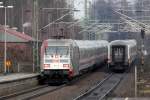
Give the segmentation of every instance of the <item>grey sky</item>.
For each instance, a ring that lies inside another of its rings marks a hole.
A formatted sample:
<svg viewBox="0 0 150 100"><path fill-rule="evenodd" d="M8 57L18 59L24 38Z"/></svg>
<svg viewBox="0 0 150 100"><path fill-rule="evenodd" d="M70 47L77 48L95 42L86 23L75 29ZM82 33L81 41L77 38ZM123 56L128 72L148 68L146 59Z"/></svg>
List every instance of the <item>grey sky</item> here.
<svg viewBox="0 0 150 100"><path fill-rule="evenodd" d="M75 9L81 10L79 12L76 12L74 13L75 18L80 19L81 18L84 17L84 2L85 0L74 0ZM133 3L135 0L128 0L128 1ZM91 2L94 1L94 0L88 0L88 1L91 1ZM97 1L95 0L95 1ZM118 1L120 1L118 0ZM106 0L107 1L107 0Z"/></svg>

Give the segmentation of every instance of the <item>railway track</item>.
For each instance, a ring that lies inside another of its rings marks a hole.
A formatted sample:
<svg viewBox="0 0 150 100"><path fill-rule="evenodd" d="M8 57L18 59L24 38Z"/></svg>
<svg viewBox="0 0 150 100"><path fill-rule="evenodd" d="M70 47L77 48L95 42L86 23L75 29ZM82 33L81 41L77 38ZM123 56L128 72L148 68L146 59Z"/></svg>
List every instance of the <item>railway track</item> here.
<svg viewBox="0 0 150 100"><path fill-rule="evenodd" d="M47 86L49 85L38 86L34 88L29 89L19 92L14 93L9 95L7 95L0 97L0 100L28 100L39 96L47 93L53 92L64 87L65 86L67 85L65 83L64 85L56 86Z"/></svg>
<svg viewBox="0 0 150 100"><path fill-rule="evenodd" d="M60 89L68 85L70 85L74 84L74 83L79 81L79 80L84 78L88 76L88 75L92 73L89 73L91 72L87 73L83 75L81 75L70 82L69 83L58 86L53 86L45 85L39 86L29 89L24 90L20 92L16 92L11 94L0 97L0 100L27 100L32 99L38 97L42 95L44 95L48 93L51 93Z"/></svg>
<svg viewBox="0 0 150 100"><path fill-rule="evenodd" d="M101 81L96 85L90 89L86 92L82 94L73 100L101 100L105 98L114 88L118 85L123 78L124 74L116 74L110 73L112 74L109 74L106 78Z"/></svg>

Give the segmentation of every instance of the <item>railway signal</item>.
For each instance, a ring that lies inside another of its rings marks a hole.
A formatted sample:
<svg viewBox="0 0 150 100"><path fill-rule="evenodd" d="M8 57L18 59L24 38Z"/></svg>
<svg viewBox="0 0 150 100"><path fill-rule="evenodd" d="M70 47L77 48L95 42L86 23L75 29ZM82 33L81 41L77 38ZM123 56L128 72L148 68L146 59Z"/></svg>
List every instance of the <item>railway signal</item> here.
<svg viewBox="0 0 150 100"><path fill-rule="evenodd" d="M144 39L145 37L145 30L143 29L141 29L141 38Z"/></svg>
<svg viewBox="0 0 150 100"><path fill-rule="evenodd" d="M141 48L142 52L140 53L142 53L141 58L141 63L143 67L144 63L144 54L145 56L144 51L144 43L145 33L144 26L142 30L141 28L141 33L142 43Z"/></svg>

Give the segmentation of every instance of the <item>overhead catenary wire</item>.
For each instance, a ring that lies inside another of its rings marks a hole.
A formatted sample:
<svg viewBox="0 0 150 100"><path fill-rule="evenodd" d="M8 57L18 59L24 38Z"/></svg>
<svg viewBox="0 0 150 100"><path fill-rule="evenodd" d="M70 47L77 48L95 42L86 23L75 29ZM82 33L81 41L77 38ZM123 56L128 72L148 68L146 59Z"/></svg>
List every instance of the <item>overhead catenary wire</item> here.
<svg viewBox="0 0 150 100"><path fill-rule="evenodd" d="M118 14L124 18L124 19L133 21L134 24L134 22L136 23L141 27L143 28L144 26L146 30L149 31L150 31L149 27L150 29L150 26L146 24L136 20L131 17L128 16L117 11L113 9L113 11L117 14Z"/></svg>
<svg viewBox="0 0 150 100"><path fill-rule="evenodd" d="M46 25L37 31L40 31L48 27L49 27L56 22L60 20L66 16L72 13L72 11L69 12L65 14L59 18L50 23Z"/></svg>

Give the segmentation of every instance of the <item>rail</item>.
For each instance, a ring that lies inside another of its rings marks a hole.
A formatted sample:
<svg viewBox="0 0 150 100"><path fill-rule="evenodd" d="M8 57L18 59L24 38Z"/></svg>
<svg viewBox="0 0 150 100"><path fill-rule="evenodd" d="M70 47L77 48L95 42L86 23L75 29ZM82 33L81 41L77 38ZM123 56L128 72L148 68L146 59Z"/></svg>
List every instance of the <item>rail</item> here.
<svg viewBox="0 0 150 100"><path fill-rule="evenodd" d="M73 100L101 100L105 98L114 88L118 85L123 78L123 75L125 74L109 74L106 78L101 81L95 86L88 91L82 94Z"/></svg>

